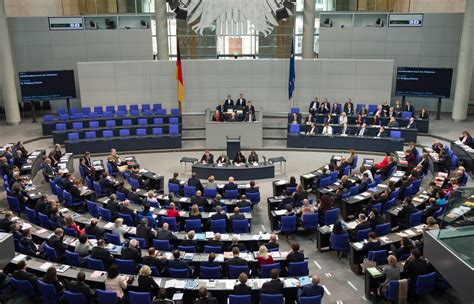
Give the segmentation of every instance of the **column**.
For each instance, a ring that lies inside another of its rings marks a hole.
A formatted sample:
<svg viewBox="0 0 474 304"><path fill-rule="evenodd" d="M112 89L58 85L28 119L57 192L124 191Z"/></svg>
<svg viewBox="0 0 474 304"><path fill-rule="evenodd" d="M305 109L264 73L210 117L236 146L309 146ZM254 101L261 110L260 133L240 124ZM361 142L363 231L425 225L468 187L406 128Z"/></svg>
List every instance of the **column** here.
<svg viewBox="0 0 474 304"><path fill-rule="evenodd" d="M453 107L452 118L455 121L462 121L466 119L469 100L470 90L472 75L472 35L474 35L472 27L474 16L474 1L466 1L466 6L463 23L457 71L455 95Z"/></svg>
<svg viewBox="0 0 474 304"><path fill-rule="evenodd" d="M165 0L155 0L155 16L156 32L157 46L158 56L158 60L169 60L168 34L168 27L166 10L167 8Z"/></svg>
<svg viewBox="0 0 474 304"><path fill-rule="evenodd" d="M19 124L21 120L15 83L15 73L11 48L11 46L6 17L4 0L0 0L0 68L2 75L0 78L2 82L3 99L7 124L11 125L15 125Z"/></svg>
<svg viewBox="0 0 474 304"><path fill-rule="evenodd" d="M312 59L314 52L314 47L315 15L315 0L304 0L303 24L303 30L302 53L302 59Z"/></svg>

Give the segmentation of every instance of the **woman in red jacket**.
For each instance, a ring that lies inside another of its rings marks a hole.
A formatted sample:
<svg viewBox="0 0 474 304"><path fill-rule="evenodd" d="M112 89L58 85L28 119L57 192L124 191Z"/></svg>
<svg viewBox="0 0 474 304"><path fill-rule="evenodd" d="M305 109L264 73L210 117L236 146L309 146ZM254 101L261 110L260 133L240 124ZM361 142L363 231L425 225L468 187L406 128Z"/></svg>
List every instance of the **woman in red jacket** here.
<svg viewBox="0 0 474 304"><path fill-rule="evenodd" d="M175 217L173 218L179 217L179 211L177 211L174 203L170 203L169 208L167 211L167 217Z"/></svg>

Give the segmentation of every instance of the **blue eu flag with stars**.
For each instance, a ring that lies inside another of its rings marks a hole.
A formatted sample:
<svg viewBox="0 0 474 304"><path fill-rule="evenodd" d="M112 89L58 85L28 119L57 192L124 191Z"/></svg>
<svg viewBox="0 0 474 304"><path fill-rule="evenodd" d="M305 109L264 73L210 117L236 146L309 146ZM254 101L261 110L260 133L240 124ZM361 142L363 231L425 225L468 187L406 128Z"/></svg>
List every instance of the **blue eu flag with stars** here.
<svg viewBox="0 0 474 304"><path fill-rule="evenodd" d="M288 97L290 100L293 96L293 92L295 87L295 67L294 48L294 39L292 36L291 44L290 61L289 72L288 91Z"/></svg>

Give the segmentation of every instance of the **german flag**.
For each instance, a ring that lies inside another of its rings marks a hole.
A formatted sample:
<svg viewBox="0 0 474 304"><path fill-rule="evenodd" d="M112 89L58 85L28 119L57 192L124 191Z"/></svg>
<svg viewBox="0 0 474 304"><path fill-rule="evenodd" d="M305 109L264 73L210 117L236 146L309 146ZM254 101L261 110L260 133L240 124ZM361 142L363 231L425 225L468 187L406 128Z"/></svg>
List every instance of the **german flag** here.
<svg viewBox="0 0 474 304"><path fill-rule="evenodd" d="M179 41L177 41L177 50L176 71L177 88L177 92L178 104L180 113L182 113L182 103L184 99L184 84L182 71L182 67L180 54L179 45Z"/></svg>

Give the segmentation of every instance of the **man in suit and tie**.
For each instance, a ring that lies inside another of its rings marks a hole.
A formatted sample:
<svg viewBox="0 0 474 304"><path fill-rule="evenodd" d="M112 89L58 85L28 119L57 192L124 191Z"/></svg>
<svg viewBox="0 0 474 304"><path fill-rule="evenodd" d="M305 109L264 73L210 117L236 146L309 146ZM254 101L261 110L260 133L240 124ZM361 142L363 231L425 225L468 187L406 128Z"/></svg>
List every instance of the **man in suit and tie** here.
<svg viewBox="0 0 474 304"><path fill-rule="evenodd" d="M378 133L377 133L376 137L385 137L385 129L382 125L379 129Z"/></svg>
<svg viewBox="0 0 474 304"><path fill-rule="evenodd" d="M168 270L171 269L188 269L190 274L191 274L191 270L187 261L182 260L180 257L180 251L178 250L174 250L173 253L173 259L168 260Z"/></svg>
<svg viewBox="0 0 474 304"><path fill-rule="evenodd" d="M47 242L50 247L54 248L57 254L57 256L61 259L65 258L65 251L68 247L68 245L63 243L63 240L64 232L62 228L56 228L53 235L51 236Z"/></svg>
<svg viewBox="0 0 474 304"><path fill-rule="evenodd" d="M234 183L234 179L231 175L228 179L228 183L224 186L223 190L225 191L230 190L236 190L238 189L238 185Z"/></svg>
<svg viewBox="0 0 474 304"><path fill-rule="evenodd" d="M213 153L212 155L209 151L210 150L205 150L205 152L202 157L200 162L204 164L210 164L214 163Z"/></svg>
<svg viewBox="0 0 474 304"><path fill-rule="evenodd" d="M17 150L15 154L14 160L13 161L13 165L21 169L22 165L26 163L27 162L26 159L23 158L22 155L21 151Z"/></svg>
<svg viewBox="0 0 474 304"><path fill-rule="evenodd" d="M248 265L247 261L239 256L240 255L240 251L238 247L233 247L232 251L233 257L227 261L228 265L239 266L246 266Z"/></svg>
<svg viewBox="0 0 474 304"><path fill-rule="evenodd" d="M369 178L368 174L364 172L362 178L362 179L359 186L359 193L361 193L365 192L368 188L369 180Z"/></svg>
<svg viewBox="0 0 474 304"><path fill-rule="evenodd" d="M243 96L243 94L240 94L239 99L237 99L235 104L237 108L238 107L245 108L246 106L246 100Z"/></svg>
<svg viewBox="0 0 474 304"><path fill-rule="evenodd" d="M232 99L231 100L231 95L228 95L226 100L224 102L225 111L226 113L229 109L233 109L234 107L234 103Z"/></svg>
<svg viewBox="0 0 474 304"><path fill-rule="evenodd" d="M44 166L42 170L43 175L47 181L52 180L50 179L54 178L54 171L51 165L51 159L47 158L46 158L44 162Z"/></svg>
<svg viewBox="0 0 474 304"><path fill-rule="evenodd" d="M413 115L415 110L413 106L414 105L411 105L410 101L406 101L404 106L403 111L407 112L411 112L412 113L412 117Z"/></svg>
<svg viewBox="0 0 474 304"><path fill-rule="evenodd" d="M90 257L94 259L101 260L103 263L105 268L107 269L114 263L114 259L110 252L105 248L105 242L102 238L97 241L97 245L92 248L91 252Z"/></svg>
<svg viewBox="0 0 474 304"><path fill-rule="evenodd" d="M339 134L342 135L351 135L350 129L347 127L347 123L343 123L340 130Z"/></svg>
<svg viewBox="0 0 474 304"><path fill-rule="evenodd" d="M308 111L310 113L314 116L315 115L318 113L319 105L318 97L315 97L313 101L310 103Z"/></svg>
<svg viewBox="0 0 474 304"><path fill-rule="evenodd" d="M365 136L367 133L366 124L364 123L358 130L356 134L356 135L361 136Z"/></svg>
<svg viewBox="0 0 474 304"><path fill-rule="evenodd" d="M23 260L17 263L16 270L13 272L12 277L18 280L27 280L34 288L35 286L36 288L38 279L35 275L31 273L26 271L27 269L26 261L24 260Z"/></svg>
<svg viewBox="0 0 474 304"><path fill-rule="evenodd" d="M302 297L306 297L319 296L323 297L324 293L324 288L320 286L319 285L320 279L317 275L313 275L311 284L309 285L304 286L301 290L298 290L298 300Z"/></svg>
<svg viewBox="0 0 474 304"><path fill-rule="evenodd" d="M245 108L245 119L243 119L247 122L251 122L256 120L255 115L255 110L254 106L253 106L251 101L249 100L247 105ZM245 100L244 98L244 102L245 104Z"/></svg>
<svg viewBox="0 0 474 304"><path fill-rule="evenodd" d="M187 181L188 186L193 186L197 189L195 190L203 190L203 187L200 181L197 177L197 176L196 172L192 172L192 176L188 179L188 183Z"/></svg>

